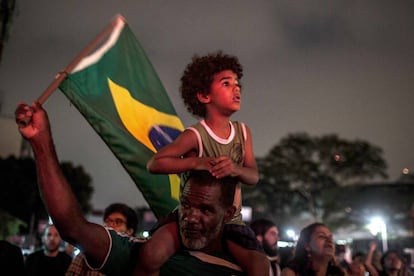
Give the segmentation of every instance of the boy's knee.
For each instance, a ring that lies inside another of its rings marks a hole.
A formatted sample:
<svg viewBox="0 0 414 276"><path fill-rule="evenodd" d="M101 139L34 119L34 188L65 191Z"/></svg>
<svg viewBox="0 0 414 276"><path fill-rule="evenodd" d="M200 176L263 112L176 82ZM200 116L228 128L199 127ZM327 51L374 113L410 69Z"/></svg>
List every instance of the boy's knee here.
<svg viewBox="0 0 414 276"><path fill-rule="evenodd" d="M141 248L139 256L139 264L146 270L150 270L159 269L166 260L164 255L163 250L157 249L152 248L154 247L147 246L145 245Z"/></svg>

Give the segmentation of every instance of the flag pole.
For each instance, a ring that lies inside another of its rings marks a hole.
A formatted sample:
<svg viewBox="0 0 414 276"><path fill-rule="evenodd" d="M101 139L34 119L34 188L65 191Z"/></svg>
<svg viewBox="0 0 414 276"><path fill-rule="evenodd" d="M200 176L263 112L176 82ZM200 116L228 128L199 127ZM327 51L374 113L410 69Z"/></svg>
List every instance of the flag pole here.
<svg viewBox="0 0 414 276"><path fill-rule="evenodd" d="M100 33L98 34L96 38L87 45L69 64L65 69L57 74L52 82L40 96L38 97L37 102L43 104L54 91L58 88L61 83L73 70L82 59L86 56L101 43L102 40L109 35L120 20L125 21L124 17L118 14L113 21Z"/></svg>
<svg viewBox="0 0 414 276"><path fill-rule="evenodd" d="M83 58L89 54L93 50L102 42L104 38L108 36L113 30L119 21L126 21L122 15L117 15L114 20L91 41L67 66L64 70L56 74L55 78L46 89L37 99L36 101L42 104L46 101L49 97L59 86L62 82L73 70ZM24 127L28 125L30 121L30 118L26 118L24 119L16 121L20 127Z"/></svg>

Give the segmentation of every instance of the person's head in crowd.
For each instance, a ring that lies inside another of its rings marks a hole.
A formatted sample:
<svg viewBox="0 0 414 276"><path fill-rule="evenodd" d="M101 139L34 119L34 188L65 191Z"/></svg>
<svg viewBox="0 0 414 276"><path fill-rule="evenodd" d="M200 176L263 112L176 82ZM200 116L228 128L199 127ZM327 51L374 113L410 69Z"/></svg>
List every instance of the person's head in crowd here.
<svg viewBox="0 0 414 276"><path fill-rule="evenodd" d="M312 275L322 267L326 267L325 275L345 275L345 271L340 266L335 263L335 246L331 232L323 223L316 222L309 225L302 229L297 243L294 256L291 262L288 266L297 274L302 275Z"/></svg>
<svg viewBox="0 0 414 276"><path fill-rule="evenodd" d="M45 251L46 255L54 255L58 253L62 240L59 233L56 228L53 224L48 224L43 231L41 240Z"/></svg>
<svg viewBox="0 0 414 276"><path fill-rule="evenodd" d="M235 211L233 204L235 190L238 180L237 178L228 178L217 179L211 175L208 171L190 171L185 177L180 197L180 202L178 211L179 219L179 232L184 246L189 249L207 251L214 251L221 248L221 239L225 223L231 220Z"/></svg>
<svg viewBox="0 0 414 276"><path fill-rule="evenodd" d="M127 205L122 203L114 203L105 208L104 213L103 220L105 225L112 228L116 231L122 233L133 236L135 235L137 229L138 221L137 215L135 211Z"/></svg>
<svg viewBox="0 0 414 276"><path fill-rule="evenodd" d="M335 247L335 251L336 259L338 263L344 270L349 271L350 269L350 264L352 263L348 262L348 261L346 257L347 253L347 247L343 244L336 244Z"/></svg>
<svg viewBox="0 0 414 276"><path fill-rule="evenodd" d="M335 247L335 253L337 257L338 258L342 260L345 259L346 251L346 246L342 244L336 244Z"/></svg>
<svg viewBox="0 0 414 276"><path fill-rule="evenodd" d="M250 226L255 233L257 239L262 246L264 251L265 251L266 255L271 256L277 256L277 243L279 239L279 232L277 226L271 221L267 219L258 219L251 222Z"/></svg>
<svg viewBox="0 0 414 276"><path fill-rule="evenodd" d="M313 223L302 229L297 243L295 255L304 259L308 259L308 257L316 255L319 256L325 256L330 259L334 257L335 253L335 246L332 235L330 231L324 224L320 223Z"/></svg>
<svg viewBox="0 0 414 276"><path fill-rule="evenodd" d="M349 271L350 275L365 275L366 270L365 267L364 263L365 261L365 255L363 252L359 251L352 256L352 261L349 266Z"/></svg>
<svg viewBox="0 0 414 276"><path fill-rule="evenodd" d="M384 271L388 273L391 272L399 271L402 269L404 260L401 254L396 250L388 250L382 255L381 260L381 265Z"/></svg>

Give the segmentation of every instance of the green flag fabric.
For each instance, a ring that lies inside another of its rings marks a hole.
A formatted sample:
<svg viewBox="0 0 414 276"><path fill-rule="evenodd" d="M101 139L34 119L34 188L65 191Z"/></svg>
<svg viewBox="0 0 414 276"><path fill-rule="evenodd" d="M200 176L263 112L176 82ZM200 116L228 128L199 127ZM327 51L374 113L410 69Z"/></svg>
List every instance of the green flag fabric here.
<svg viewBox="0 0 414 276"><path fill-rule="evenodd" d="M104 141L124 167L143 195L152 210L158 218L166 215L178 204L179 186L179 175L156 175L148 173L146 169L146 163L157 150L174 140L183 130L183 126L156 72L141 46L123 18L118 17L116 25L106 41L91 54L83 58L65 80L61 83L59 88L76 107Z"/></svg>

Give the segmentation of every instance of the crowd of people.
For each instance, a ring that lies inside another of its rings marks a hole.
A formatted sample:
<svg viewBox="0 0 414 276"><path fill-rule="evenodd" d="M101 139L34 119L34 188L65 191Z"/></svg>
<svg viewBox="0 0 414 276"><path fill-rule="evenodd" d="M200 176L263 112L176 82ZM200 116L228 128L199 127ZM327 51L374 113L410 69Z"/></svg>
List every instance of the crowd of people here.
<svg viewBox="0 0 414 276"><path fill-rule="evenodd" d="M265 275L274 276L306 275L361 276L408 276L413 275L403 255L398 250L388 250L380 257L378 263L374 259L374 254L379 253L376 242L371 242L367 252L359 251L353 254L350 260L343 258L343 248L336 249L332 234L329 229L323 223L313 223L303 228L289 261L281 266L278 246L279 234L277 225L268 219L256 219L249 224L255 235L261 250L267 256L270 266L269 272ZM109 249L107 257L113 259L109 265L105 259L101 265L95 266L89 263L88 258L83 252L72 257L62 249L63 242L55 226L51 224L46 226L41 236L42 242L42 248L24 257L20 248L4 240L0 241L0 264L3 269L2 275L30 276L35 275L93 276L114 275L137 275L130 269L136 266L130 262L127 270L122 269L122 265L129 263L123 260L121 265L116 264L116 259L110 253L121 249ZM225 219L218 224L208 221L206 229L212 237L198 238L189 238L183 242L187 249L187 253L177 252L161 266L159 275L247 275L232 257L224 252L222 245L224 237L212 228L224 230ZM125 204L113 203L105 209L103 220L103 226L117 232L116 240L132 244L136 242L134 237L138 221L135 211ZM202 173L193 176L197 183L195 189L188 186L184 191L186 200L193 204L199 200L198 196L210 193L210 203L215 204L221 200L213 201L213 196L221 195L229 211L227 219L231 218L234 209L232 205L235 183L228 182L224 185L218 182L214 185L216 192L211 192L213 178ZM127 258L132 256L132 250L127 246L122 249L129 252L120 254L118 258ZM178 223L184 223L184 217L191 216L187 211L182 211L183 220L178 219ZM119 268L106 270L107 266L117 266ZM114 246L121 246L117 241ZM193 248L199 248L192 252Z"/></svg>
<svg viewBox="0 0 414 276"><path fill-rule="evenodd" d="M349 263L345 258L339 259L335 251L335 243L330 229L322 223L313 223L303 228L292 254L287 262L282 262L278 247L279 234L277 224L267 219L258 219L247 225L241 218L241 184L256 185L259 177L254 155L250 130L244 123L230 121L231 116L240 109L242 67L237 58L218 52L204 56L195 56L187 67L181 80L181 95L187 108L192 114L201 118L200 122L188 128L174 141L157 152L148 163L148 172L166 174L183 173L178 207L167 216L159 220L149 239L135 238L137 218L133 210L124 204L113 204L106 209L103 219L103 225L92 223L85 219L70 187L60 168L53 140L47 113L37 101L31 105L19 104L15 114L21 135L30 143L36 161L39 189L47 210L54 223L45 229L42 249L28 256L23 267L23 258L18 253L13 261L4 261L6 256L11 258L14 247L1 245L0 262L9 275L18 275L18 269L22 268L21 275L228 275L318 276L367 275L408 275L408 269L404 259L395 251L384 252L380 267L373 264L372 257L376 247L372 243L366 255L356 255ZM81 249L81 253L73 259L58 249L62 239ZM13 262L13 268L8 269Z"/></svg>

